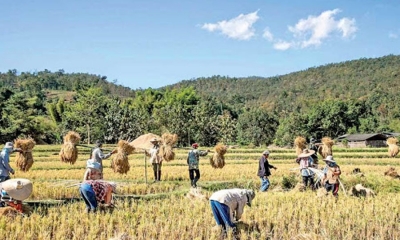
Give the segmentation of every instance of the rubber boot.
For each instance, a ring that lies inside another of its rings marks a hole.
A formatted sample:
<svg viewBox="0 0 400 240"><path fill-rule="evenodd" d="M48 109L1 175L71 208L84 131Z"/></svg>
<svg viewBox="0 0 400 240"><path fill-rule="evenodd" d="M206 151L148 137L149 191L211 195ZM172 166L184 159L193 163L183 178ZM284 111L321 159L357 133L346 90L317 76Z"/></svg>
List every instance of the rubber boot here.
<svg viewBox="0 0 400 240"><path fill-rule="evenodd" d="M154 182L156 182L158 178L157 173L157 171L154 171Z"/></svg>
<svg viewBox="0 0 400 240"><path fill-rule="evenodd" d="M159 171L158 172L157 180L160 181L161 181L161 170Z"/></svg>
<svg viewBox="0 0 400 240"><path fill-rule="evenodd" d="M199 179L198 178L194 178L193 183L193 187L196 188L197 186L197 182Z"/></svg>

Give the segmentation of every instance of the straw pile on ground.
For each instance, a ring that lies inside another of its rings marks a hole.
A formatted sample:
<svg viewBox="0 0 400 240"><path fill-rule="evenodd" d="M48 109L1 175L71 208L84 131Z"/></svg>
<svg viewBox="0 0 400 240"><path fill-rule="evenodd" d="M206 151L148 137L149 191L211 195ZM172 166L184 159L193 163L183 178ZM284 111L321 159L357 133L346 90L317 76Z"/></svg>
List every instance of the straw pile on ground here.
<svg viewBox="0 0 400 240"><path fill-rule="evenodd" d="M8 207L0 207L0 217L8 217L13 218L19 215L20 213L15 209L11 207L7 206Z"/></svg>
<svg viewBox="0 0 400 240"><path fill-rule="evenodd" d="M292 190L292 191L297 192L304 192L306 189L305 185L302 183L297 183L296 185Z"/></svg>
<svg viewBox="0 0 400 240"><path fill-rule="evenodd" d="M71 165L75 163L77 159L78 155L78 151L76 145L79 143L80 139L80 135L77 133L73 131L69 131L64 138L64 143L59 154L61 161L64 162L68 163Z"/></svg>
<svg viewBox="0 0 400 240"><path fill-rule="evenodd" d="M199 187L195 188L190 188L189 192L186 195L186 197L192 200L203 200L207 201L208 200L207 196L203 194L201 188Z"/></svg>
<svg viewBox="0 0 400 240"><path fill-rule="evenodd" d="M125 174L129 171L130 167L128 159L128 155L133 153L135 149L135 147L129 144L127 141L123 140L119 140L117 149L117 153L113 156L111 167L113 168L114 172Z"/></svg>
<svg viewBox="0 0 400 240"><path fill-rule="evenodd" d="M376 195L374 191L372 189L366 188L361 184L357 184L357 185L352 187L349 191L349 195L351 196L360 197L374 197Z"/></svg>
<svg viewBox="0 0 400 240"><path fill-rule="evenodd" d="M164 133L161 137L161 144L158 155L166 161L169 161L174 160L175 156L175 154L173 151L173 146L177 143L178 139L178 136L175 134Z"/></svg>
<svg viewBox="0 0 400 240"><path fill-rule="evenodd" d="M303 149L307 148L307 146L306 139L303 137L299 136L295 138L294 143L295 148L296 152L296 155L298 155L302 153Z"/></svg>
<svg viewBox="0 0 400 240"><path fill-rule="evenodd" d="M399 178L400 180L400 175L398 174L394 167L390 167L384 174L385 176L389 176L393 178Z"/></svg>
<svg viewBox="0 0 400 240"><path fill-rule="evenodd" d="M399 146L397 146L398 141L397 138L392 137L387 139L387 143L389 147L388 152L390 157L395 157L399 152Z"/></svg>
<svg viewBox="0 0 400 240"><path fill-rule="evenodd" d="M19 169L24 172L26 172L32 167L34 160L33 161L32 150L36 144L35 141L31 138L27 138L29 139L18 139L14 141L14 144L15 148L19 148L23 151L20 153L19 151L16 155L16 164Z"/></svg>
<svg viewBox="0 0 400 240"><path fill-rule="evenodd" d="M330 138L329 137L325 137L321 139L322 143L322 144L318 149L319 154L325 159L328 155L332 155L332 146L334 145L334 141Z"/></svg>
<svg viewBox="0 0 400 240"><path fill-rule="evenodd" d="M210 159L210 163L213 168L223 168L225 164L225 160L224 155L226 154L227 150L227 146L221 143L219 143L215 146L213 155Z"/></svg>

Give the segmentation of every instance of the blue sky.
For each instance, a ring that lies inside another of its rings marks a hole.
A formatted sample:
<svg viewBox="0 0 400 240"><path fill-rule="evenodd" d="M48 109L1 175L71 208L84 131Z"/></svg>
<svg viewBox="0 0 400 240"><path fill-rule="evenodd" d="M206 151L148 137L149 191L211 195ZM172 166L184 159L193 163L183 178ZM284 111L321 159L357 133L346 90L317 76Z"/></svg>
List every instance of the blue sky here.
<svg viewBox="0 0 400 240"><path fill-rule="evenodd" d="M260 76L266 77L284 74L326 64L362 58L378 57L390 54L400 54L400 2L392 0L312 0L250 0L245 1L219 0L164 1L140 0L62 0L58 1L42 0L3 0L0 4L0 73L16 68L19 72L63 69L67 72L82 72L106 76L109 81L117 80L117 83L134 89L141 88L157 88L189 79L219 75L234 77Z"/></svg>

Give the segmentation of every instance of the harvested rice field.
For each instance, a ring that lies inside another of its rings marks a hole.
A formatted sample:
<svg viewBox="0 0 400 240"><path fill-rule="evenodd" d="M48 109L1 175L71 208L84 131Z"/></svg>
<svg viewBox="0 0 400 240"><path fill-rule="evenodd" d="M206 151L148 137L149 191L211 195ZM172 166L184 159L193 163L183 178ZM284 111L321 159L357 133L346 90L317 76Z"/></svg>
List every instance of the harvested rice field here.
<svg viewBox="0 0 400 240"><path fill-rule="evenodd" d="M190 187L186 159L187 149L177 149L174 161L163 162L161 182L153 183L152 167L147 164L147 183L146 185L145 162L146 158L143 153L136 153L128 156L130 168L126 174L115 173L111 166L111 158L103 160L105 180L115 181L118 185L118 193L115 197L116 208L111 212L84 213L85 205L80 199L78 186L70 186L80 182L85 171L86 161L89 155L89 149L78 147L78 157L73 165L60 161L59 153L62 145L43 146L37 144L32 153L34 162L28 172L19 171L16 165L16 154L11 155L11 166L17 171L13 178L27 178L33 182L33 193L24 203L30 205L32 213L26 216L0 217L0 235L2 239L205 239L221 239L220 232L212 229L215 225L209 202L205 200L187 197ZM300 192L293 188L301 180L295 159L295 149L270 149L270 164L276 166L278 170L272 170L271 186L267 193L257 192L261 182L257 176L258 160L264 149L229 149L225 156L225 166L221 168L213 168L210 163L209 156L200 158L201 179L198 183L203 194L208 197L215 191L226 188L251 188L257 191L251 207L245 207L244 214L238 226L238 239L400 239L400 180L383 175L391 166L400 172L400 158L389 158L387 148L371 148L359 149L337 148L333 146L333 154L342 171L341 180L347 192L340 189L338 200L331 196L319 196L317 192L309 190ZM372 198L361 198L350 196L348 190L359 183L375 192L376 196ZM359 168L363 174L352 174L354 168ZM228 235L226 239L233 239L233 235ZM103 146L112 150L114 146ZM323 163L320 159L320 168Z"/></svg>

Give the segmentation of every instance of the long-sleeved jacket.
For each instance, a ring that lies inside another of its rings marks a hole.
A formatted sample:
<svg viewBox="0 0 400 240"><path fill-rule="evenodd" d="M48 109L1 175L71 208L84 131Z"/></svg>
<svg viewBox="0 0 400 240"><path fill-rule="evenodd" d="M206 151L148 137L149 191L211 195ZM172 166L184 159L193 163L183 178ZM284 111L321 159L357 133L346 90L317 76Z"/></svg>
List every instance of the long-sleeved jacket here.
<svg viewBox="0 0 400 240"><path fill-rule="evenodd" d="M14 173L14 171L9 164L10 150L9 150L5 148L1 151L0 156L0 176L9 176L10 172L13 173Z"/></svg>
<svg viewBox="0 0 400 240"><path fill-rule="evenodd" d="M189 151L187 159L187 164L189 165L189 169L199 169L199 157L201 156L205 156L209 153L206 151L202 151L195 149L191 149L193 150Z"/></svg>
<svg viewBox="0 0 400 240"><path fill-rule="evenodd" d="M274 168L274 166L269 164L268 160L264 155L260 158L259 162L258 175L260 177L268 176L267 177L271 175L271 173L270 168Z"/></svg>
<svg viewBox="0 0 400 240"><path fill-rule="evenodd" d="M226 189L218 191L214 193L210 196L209 200L213 200L226 205L229 207L230 211L230 217L232 223L236 220L236 221L240 219L243 213L244 207L246 204L248 200L245 189L238 189L234 188L236 189ZM235 214L236 219L233 218Z"/></svg>
<svg viewBox="0 0 400 240"><path fill-rule="evenodd" d="M158 146L160 145L154 145L150 150L145 152L147 156L151 157L150 158L149 160L151 164L155 163L158 164L162 162L162 157L161 157L158 155L160 147Z"/></svg>
<svg viewBox="0 0 400 240"><path fill-rule="evenodd" d="M341 175L341 171L339 166L336 164L333 166L328 166L328 165L324 168L323 173L324 173L324 177L323 181L327 181L330 184L334 184L339 183L339 176Z"/></svg>
<svg viewBox="0 0 400 240"><path fill-rule="evenodd" d="M94 149L92 153L92 158L94 161L99 163L100 165L100 171L103 172L103 169L102 160L105 159L109 158L112 154L112 152L111 152L107 154L103 154L102 150L98 147L94 148Z"/></svg>

